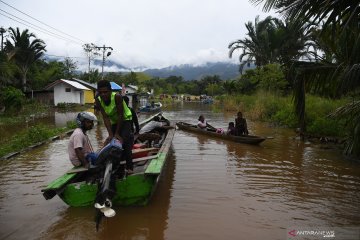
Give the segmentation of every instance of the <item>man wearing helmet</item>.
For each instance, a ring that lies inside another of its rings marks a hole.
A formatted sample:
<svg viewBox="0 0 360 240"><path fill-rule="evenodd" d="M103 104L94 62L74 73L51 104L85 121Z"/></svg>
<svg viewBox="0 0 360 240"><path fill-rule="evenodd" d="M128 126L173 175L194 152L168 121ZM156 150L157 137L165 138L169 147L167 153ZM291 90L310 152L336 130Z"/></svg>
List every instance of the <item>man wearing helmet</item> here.
<svg viewBox="0 0 360 240"><path fill-rule="evenodd" d="M86 136L86 131L92 129L94 125L94 123L97 119L93 113L89 112L80 112L76 118L77 127L72 134L69 141L68 148L69 158L73 165L77 167L80 166L87 168L89 167L90 156L94 155L92 146L87 135Z"/></svg>
<svg viewBox="0 0 360 240"><path fill-rule="evenodd" d="M105 142L105 144L109 143L112 138L116 138L122 142L123 152L123 157L126 161L126 168L129 174L133 171L132 154L133 139L132 128L132 114L130 110L127 106L121 95L121 94L113 92L112 91L110 82L106 80L102 80L97 83L97 89L98 95L95 99L97 107L101 112L106 128L109 134Z"/></svg>

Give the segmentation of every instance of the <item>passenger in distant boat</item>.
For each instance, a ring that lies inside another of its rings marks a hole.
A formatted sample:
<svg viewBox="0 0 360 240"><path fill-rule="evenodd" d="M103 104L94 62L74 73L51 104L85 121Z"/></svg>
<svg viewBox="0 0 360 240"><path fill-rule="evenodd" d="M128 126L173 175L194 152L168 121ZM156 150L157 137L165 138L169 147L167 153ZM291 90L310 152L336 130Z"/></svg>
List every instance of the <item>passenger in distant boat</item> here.
<svg viewBox="0 0 360 240"><path fill-rule="evenodd" d="M242 112L238 112L237 114L237 118L235 120L235 124L236 134L237 136L244 135L248 135L247 123L245 118L243 118Z"/></svg>
<svg viewBox="0 0 360 240"><path fill-rule="evenodd" d="M203 115L200 115L198 119L198 122L197 127L203 130L205 130L214 132L218 133L223 134L224 130L221 128L216 128L209 124L205 119Z"/></svg>
<svg viewBox="0 0 360 240"><path fill-rule="evenodd" d="M82 166L88 168L90 163L95 166L96 157L98 156L94 152L86 132L87 131L92 129L94 125L94 121L98 121L96 117L93 113L89 112L81 112L77 115L76 120L77 127L70 137L68 145L68 150L69 158L72 164L76 167Z"/></svg>
<svg viewBox="0 0 360 240"><path fill-rule="evenodd" d="M170 125L170 121L166 119L167 120L162 120L159 116L155 116L152 121L151 121L145 125L140 129L138 139L141 141L149 141L150 145L152 141L154 144L158 144L161 138L161 134L170 129L175 128L171 126Z"/></svg>
<svg viewBox="0 0 360 240"><path fill-rule="evenodd" d="M198 123L197 126L198 128L206 130L206 129L208 125L203 115L200 115L198 119Z"/></svg>
<svg viewBox="0 0 360 240"><path fill-rule="evenodd" d="M234 122L229 122L228 128L227 131L227 135L236 135L236 131Z"/></svg>
<svg viewBox="0 0 360 240"><path fill-rule="evenodd" d="M128 96L124 96L123 98L126 104L129 108L132 114L132 133L133 131L134 135L138 135L140 129L137 115L135 111L132 107L129 107L129 98Z"/></svg>
<svg viewBox="0 0 360 240"><path fill-rule="evenodd" d="M128 173L133 173L133 168L132 157L133 135L131 130L132 128L132 115L131 111L128 107L120 93L112 92L111 85L109 81L105 80L100 80L97 84L98 97L95 99L97 107L99 108L103 117L104 123L108 132L108 136L104 144L105 145L111 141L114 137L122 142L123 152L122 158L126 160L126 169Z"/></svg>

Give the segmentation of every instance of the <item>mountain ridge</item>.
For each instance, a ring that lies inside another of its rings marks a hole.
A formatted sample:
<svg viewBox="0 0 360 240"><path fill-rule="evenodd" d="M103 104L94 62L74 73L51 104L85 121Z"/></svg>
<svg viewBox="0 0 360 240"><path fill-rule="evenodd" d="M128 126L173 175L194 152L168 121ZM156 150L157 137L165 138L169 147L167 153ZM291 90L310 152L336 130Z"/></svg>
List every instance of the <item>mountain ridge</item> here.
<svg viewBox="0 0 360 240"><path fill-rule="evenodd" d="M240 75L239 70L239 64L228 62L208 62L198 65L188 64L172 65L167 67L161 68L151 68L145 69L145 67L131 68L125 66L115 61L110 60L106 60L104 67L107 69L104 71L109 72L109 68L113 70L110 72L122 72L124 73L133 71L134 72L141 72L146 74L152 77L166 78L172 76L181 76L184 80L188 81L193 80L199 80L206 76L210 76L217 75L223 80L228 80L236 78ZM96 67L101 69L102 64L102 60L95 60L92 65L92 68L96 66ZM254 63L249 66L245 66L243 70L255 68Z"/></svg>
<svg viewBox="0 0 360 240"><path fill-rule="evenodd" d="M148 69L142 72L154 77L166 78L170 76L182 76L184 80L199 80L205 76L217 75L223 80L233 79L237 77L240 73L239 72L239 68L238 64L231 63L225 62L208 62L201 65L196 65L186 64L171 66L163 68L157 69Z"/></svg>

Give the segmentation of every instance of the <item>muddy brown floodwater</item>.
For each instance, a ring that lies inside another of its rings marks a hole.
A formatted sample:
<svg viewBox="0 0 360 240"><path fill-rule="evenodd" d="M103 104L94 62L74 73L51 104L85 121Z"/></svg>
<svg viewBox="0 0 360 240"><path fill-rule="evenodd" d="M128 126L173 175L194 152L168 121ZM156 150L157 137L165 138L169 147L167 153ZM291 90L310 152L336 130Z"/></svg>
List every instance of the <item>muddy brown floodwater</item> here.
<svg viewBox="0 0 360 240"><path fill-rule="evenodd" d="M293 131L288 129L272 128L263 123L256 123L248 120L251 134L275 137L257 146L248 145L219 140L177 130L173 142L165 173L150 204L143 207L115 207L117 214L114 218L106 219L102 224L98 233L95 229L94 216L95 211L92 207L76 208L69 207L57 197L47 201L42 196L41 189L54 179L61 175L71 167L66 151L68 139L63 139L40 147L11 159L0 161L0 239L148 239L159 240L164 239L195 240L242 239L246 240L269 239L291 239L288 233L289 229L323 227L340 229L350 227L360 234L360 163L347 160L338 150L295 140ZM228 122L233 120L235 113L215 113L211 111L210 106L197 103L179 103L166 107L164 113L172 120L196 123L199 114L203 114L212 125L225 128ZM106 135L103 126L99 126L89 132L90 139L97 148ZM360 239L354 234L348 239Z"/></svg>

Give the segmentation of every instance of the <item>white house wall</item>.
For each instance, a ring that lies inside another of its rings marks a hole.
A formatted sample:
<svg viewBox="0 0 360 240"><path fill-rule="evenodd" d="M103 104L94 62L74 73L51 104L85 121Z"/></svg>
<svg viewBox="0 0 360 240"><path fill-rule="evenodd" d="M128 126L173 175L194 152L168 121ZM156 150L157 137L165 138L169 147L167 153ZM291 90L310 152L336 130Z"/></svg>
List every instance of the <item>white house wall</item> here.
<svg viewBox="0 0 360 240"><path fill-rule="evenodd" d="M54 88L54 103L55 107L58 103L71 103L84 104L84 95L82 90L79 91L72 87L66 84L62 83L55 85ZM71 90L71 92L66 92L65 90L66 88L70 88Z"/></svg>

